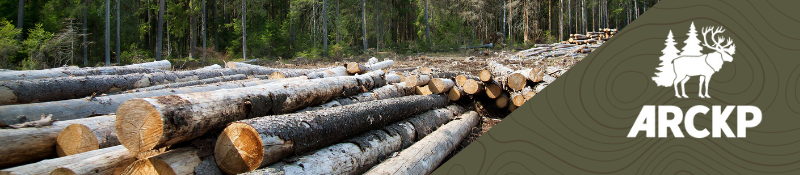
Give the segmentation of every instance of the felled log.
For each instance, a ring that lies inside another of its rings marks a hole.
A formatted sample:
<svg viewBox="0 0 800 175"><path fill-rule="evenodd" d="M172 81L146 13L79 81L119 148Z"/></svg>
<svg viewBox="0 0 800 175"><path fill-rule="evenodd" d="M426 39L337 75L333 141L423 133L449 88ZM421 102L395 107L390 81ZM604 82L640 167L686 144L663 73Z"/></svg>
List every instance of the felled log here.
<svg viewBox="0 0 800 175"><path fill-rule="evenodd" d="M485 84L485 92L487 96L493 99L495 99L499 97L503 94L503 91L501 87L496 83L492 82Z"/></svg>
<svg viewBox="0 0 800 175"><path fill-rule="evenodd" d="M515 111L518 107L519 106L513 105L508 105L508 110L511 112Z"/></svg>
<svg viewBox="0 0 800 175"><path fill-rule="evenodd" d="M89 98L83 98L31 104L8 105L0 106L0 118L4 124L10 125L20 123L25 121L27 117L37 117L43 114L53 114L53 119L62 121L83 118L93 115L115 113L120 104L130 99L168 95L182 94L186 93L211 91L215 90L248 87L270 83L288 82L298 80L306 80L305 76L287 79L275 80L244 80L228 82L223 82L196 86L157 90L151 91L135 92L104 96Z"/></svg>
<svg viewBox="0 0 800 175"><path fill-rule="evenodd" d="M213 64L215 65L206 66L202 68L199 69L219 69L223 68L219 65L217 64Z"/></svg>
<svg viewBox="0 0 800 175"><path fill-rule="evenodd" d="M462 74L455 77L455 81L457 86L463 86L467 79L479 80L479 78L475 76L471 75L466 75Z"/></svg>
<svg viewBox="0 0 800 175"><path fill-rule="evenodd" d="M512 101L515 106L519 106L523 105L526 101L535 95L535 93L532 89L531 87L526 87L519 91L510 92Z"/></svg>
<svg viewBox="0 0 800 175"><path fill-rule="evenodd" d="M347 71L352 74L359 74L370 71L383 69L387 68L393 64L394 64L393 60L387 60L373 64L365 65L358 64L357 62L351 62L347 64Z"/></svg>
<svg viewBox="0 0 800 175"><path fill-rule="evenodd" d="M70 156L44 160L38 162L15 167L6 169L0 170L0 174L47 174L58 168L67 167L63 170L57 170L56 173L63 172L69 172L69 170L75 173L87 174L112 174L115 168L133 162L134 157L130 155L124 147L120 146L114 146L116 147L111 147L82 153Z"/></svg>
<svg viewBox="0 0 800 175"><path fill-rule="evenodd" d="M423 85L425 86L415 86L414 89L416 95L429 95L434 94L431 91L429 86L427 85Z"/></svg>
<svg viewBox="0 0 800 175"><path fill-rule="evenodd" d="M165 174L184 175L203 174L195 171L202 169L217 169L215 161L213 161L213 156L208 156L211 161L205 161L201 156L200 149L192 146L180 147L182 148L173 149L158 155L144 159L137 160L128 166L125 170L123 174ZM221 173L218 169L217 173Z"/></svg>
<svg viewBox="0 0 800 175"><path fill-rule="evenodd" d="M496 98L495 99L495 105L499 108L506 108L508 106L509 100L508 95L507 95L504 93L502 94Z"/></svg>
<svg viewBox="0 0 800 175"><path fill-rule="evenodd" d="M440 78L434 78L429 81L428 86L429 90L434 94L440 94L445 93L451 89L455 84L452 80L448 79Z"/></svg>
<svg viewBox="0 0 800 175"><path fill-rule="evenodd" d="M473 95L478 94L482 94L485 90L484 86L485 86L484 82L480 81L473 80L468 78L462 87L467 94L471 94Z"/></svg>
<svg viewBox="0 0 800 175"><path fill-rule="evenodd" d="M457 101L465 97L466 97L467 93L459 86L454 86L448 93L448 97L449 97L451 101Z"/></svg>
<svg viewBox="0 0 800 175"><path fill-rule="evenodd" d="M539 82L541 81L543 76L544 76L544 71L537 67L529 69L524 69L515 71L515 73L522 75L526 80L529 80L533 82ZM513 89L517 91L521 90L521 88L519 89Z"/></svg>
<svg viewBox="0 0 800 175"><path fill-rule="evenodd" d="M55 121L49 126L35 127L15 129L0 129L0 138L3 142L3 144L0 148L0 167L5 167L21 163L23 163L54 157L56 156L56 142L60 131L72 124L83 124L90 125L106 119L107 117L100 116L94 117L63 121Z"/></svg>
<svg viewBox="0 0 800 175"><path fill-rule="evenodd" d="M411 115L423 112L432 109L446 106L449 102L447 97L439 95L429 95L427 96L409 96L368 102L330 108L321 110L275 116L269 116L233 122L226 127L217 140L214 153L220 169L229 174L242 173L273 163L291 154L305 152L320 148L363 132L378 128L384 125L398 121Z"/></svg>
<svg viewBox="0 0 800 175"><path fill-rule="evenodd" d="M119 145L120 143L114 130L115 119L116 115L107 115L105 116L98 116L92 117L93 121L72 124L63 129L58 135L56 142L56 152L59 157L68 156L85 152Z"/></svg>
<svg viewBox="0 0 800 175"><path fill-rule="evenodd" d="M27 80L20 80L4 81L0 82L0 105L37 102L43 102L61 100L90 96L94 94L98 94L108 93L169 83L190 81L228 75L243 74L247 75L262 74L270 74L277 71L290 71L290 69L250 68L239 68L235 69L221 69L201 70L162 72L147 74L105 75L78 77L69 77L51 78Z"/></svg>
<svg viewBox="0 0 800 175"><path fill-rule="evenodd" d="M366 171L380 161L380 157L386 157L393 153L409 146L415 141L431 133L437 128L453 119L458 115L463 113L464 109L457 105L452 105L447 107L429 111L424 113L389 125L383 128L369 131L337 144L326 147L301 156L294 157L288 159L293 161L281 161L264 168L246 174L267 174L266 172L289 174L360 174Z"/></svg>
<svg viewBox="0 0 800 175"><path fill-rule="evenodd" d="M472 110L459 116L460 119L452 121L436 130L432 133L401 152L395 157L389 159L374 167L365 174L431 174L436 168L456 147L461 140L470 133L472 127L476 126L480 118L478 114Z"/></svg>
<svg viewBox="0 0 800 175"><path fill-rule="evenodd" d="M322 72L333 69L335 68L320 68L318 69L288 69L274 72L271 74L269 79L276 79L287 78L305 76L305 75L317 73Z"/></svg>
<svg viewBox="0 0 800 175"><path fill-rule="evenodd" d="M247 79L247 76L243 74L237 74L235 75L225 76L202 79L184 82L164 84L165 85L159 85L142 88L130 90L135 92L148 91L158 90L172 88L176 88L190 86L206 84L231 81Z"/></svg>
<svg viewBox="0 0 800 175"><path fill-rule="evenodd" d="M171 69L170 61L164 60L163 61L159 61L123 66L99 67L88 67L84 68L72 67L65 67L41 70L15 71L6 71L0 73L0 81L9 80L21 80L30 79L49 78L62 77L81 76L104 75L121 75L139 73L151 73L162 72L162 70L167 70Z"/></svg>
<svg viewBox="0 0 800 175"><path fill-rule="evenodd" d="M342 66L338 66L338 67L331 68L326 70L306 74L307 77L311 79L324 78L342 76L347 76L348 74L346 68Z"/></svg>
<svg viewBox="0 0 800 175"><path fill-rule="evenodd" d="M496 62L493 61L488 64L486 69L490 71L494 78L494 80L498 82L501 88L504 88L504 86L508 86L510 88L514 90L520 90L526 85L527 81L526 77L520 73L516 73L513 69L508 68Z"/></svg>
<svg viewBox="0 0 800 175"><path fill-rule="evenodd" d="M411 86L422 86L428 84L431 79L431 76L426 74L417 74L415 75L411 75L406 77L405 81L406 85Z"/></svg>
<svg viewBox="0 0 800 175"><path fill-rule="evenodd" d="M225 64L225 68L236 68L253 67L260 67L262 66L255 65L239 62L226 62Z"/></svg>
<svg viewBox="0 0 800 175"><path fill-rule="evenodd" d="M301 112L317 110L324 109L332 107L341 106L364 102L378 100L393 98L412 95L414 94L414 88L407 86L403 82L395 84L389 84L379 88L374 89L370 92L366 92L356 95L348 97L343 97L335 99L327 103L318 106L305 108L296 112Z"/></svg>
<svg viewBox="0 0 800 175"><path fill-rule="evenodd" d="M383 72L379 70L362 75L291 81L286 83L278 83L244 88L228 89L206 92L193 93L141 98L129 100L122 104L117 111L116 128L120 142L134 154L144 151L171 145L196 138L208 132L224 128L226 124L234 121L274 114L283 114L321 103L340 96L348 96L357 94L373 88L383 86Z"/></svg>

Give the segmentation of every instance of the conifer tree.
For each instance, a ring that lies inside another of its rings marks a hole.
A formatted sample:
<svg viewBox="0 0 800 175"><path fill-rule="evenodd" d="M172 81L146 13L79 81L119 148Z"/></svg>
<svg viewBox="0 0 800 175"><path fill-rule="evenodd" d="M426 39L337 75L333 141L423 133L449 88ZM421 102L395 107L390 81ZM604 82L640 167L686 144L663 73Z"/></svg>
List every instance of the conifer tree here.
<svg viewBox="0 0 800 175"><path fill-rule="evenodd" d="M702 55L701 50L702 52L703 48L700 44L701 41L699 40L697 36L697 32L693 22L692 23L690 27L689 33L686 35L690 37L683 42L686 44L681 50L683 51L679 55L686 56L698 56Z"/></svg>

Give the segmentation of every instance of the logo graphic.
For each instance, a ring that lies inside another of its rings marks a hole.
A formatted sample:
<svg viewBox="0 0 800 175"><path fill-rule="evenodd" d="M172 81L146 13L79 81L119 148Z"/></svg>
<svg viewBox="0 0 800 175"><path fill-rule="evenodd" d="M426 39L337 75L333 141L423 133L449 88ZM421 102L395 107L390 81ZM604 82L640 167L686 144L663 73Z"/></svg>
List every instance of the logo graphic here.
<svg viewBox="0 0 800 175"><path fill-rule="evenodd" d="M712 75L720 70L724 62L733 62L732 56L735 51L735 46L729 37L726 41L722 36L714 38L717 34L723 33L725 30L721 27L705 27L702 29L703 39L702 47L697 37L697 32L693 22L687 35L690 37L684 41L685 45L679 55L679 50L676 48L671 29L666 42L666 48L662 50L663 55L659 58L661 61L660 67L656 68L659 72L652 79L657 85L667 87L674 86L677 98L688 98L685 92L685 84L691 76L699 76L699 84L700 90L697 95L702 98L712 98L708 94L708 87ZM702 54L703 46L716 51L708 54ZM713 44L709 46L707 38L709 34ZM678 84L680 82L682 95L679 93ZM703 94L703 87L705 87L705 94Z"/></svg>

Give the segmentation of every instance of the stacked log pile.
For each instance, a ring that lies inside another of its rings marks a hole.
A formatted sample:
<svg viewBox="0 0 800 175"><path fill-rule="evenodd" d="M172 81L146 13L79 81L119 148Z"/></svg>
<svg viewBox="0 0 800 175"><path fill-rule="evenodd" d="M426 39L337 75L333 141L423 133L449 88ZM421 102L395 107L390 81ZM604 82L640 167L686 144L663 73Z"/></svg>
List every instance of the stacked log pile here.
<svg viewBox="0 0 800 175"><path fill-rule="evenodd" d="M616 29L607 29L601 29L600 32L589 32L585 34L570 34L570 38L567 40L559 43L545 44L535 44L534 48L529 49L518 52L514 57L524 60L532 58L537 59L567 56L578 57L582 57L598 48L606 41L615 35L617 31Z"/></svg>
<svg viewBox="0 0 800 175"><path fill-rule="evenodd" d="M0 81L0 103L0 139L8 142L0 150L0 174L235 174L249 171L312 174L350 174L365 173L395 153L410 149L442 152L423 160L402 159L408 164L426 162L418 172L431 172L463 138L476 126L480 116L453 102L483 91L474 89L487 83L474 76L442 71L435 68L389 69L395 61L371 59L365 63L354 62L339 66L315 69L275 69L246 63L228 62L225 67L213 66L192 70L177 71L163 70L115 75L104 74L9 80ZM29 95L37 98L24 97L25 93L16 93L15 85L39 81L52 82L28 85L43 89L66 85L56 83L72 78L87 84L101 84L112 76L135 80L133 86L110 85L107 89L89 89L63 96L43 98L49 94ZM505 71L513 77L537 77L536 72L532 70ZM286 161L285 157L303 161ZM27 119L41 116L40 121ZM477 85L466 86L473 80ZM104 68L79 68L84 69L108 69Z"/></svg>

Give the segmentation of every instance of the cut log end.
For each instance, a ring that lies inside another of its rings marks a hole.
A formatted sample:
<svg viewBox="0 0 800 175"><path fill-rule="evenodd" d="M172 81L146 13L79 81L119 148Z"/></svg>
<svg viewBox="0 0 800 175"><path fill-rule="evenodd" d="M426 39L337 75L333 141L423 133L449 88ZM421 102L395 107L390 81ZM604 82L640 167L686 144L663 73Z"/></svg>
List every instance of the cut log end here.
<svg viewBox="0 0 800 175"><path fill-rule="evenodd" d="M454 85L453 81L449 79L436 78L430 80L428 86L430 91L434 94L440 94L445 93L451 89Z"/></svg>
<svg viewBox="0 0 800 175"><path fill-rule="evenodd" d="M270 75L269 79L281 79L286 78L284 74L280 72L274 72L271 74Z"/></svg>
<svg viewBox="0 0 800 175"><path fill-rule="evenodd" d="M518 91L525 87L525 86L527 83L527 79L524 75L517 73L513 73L508 76L507 81L508 87L516 91Z"/></svg>
<svg viewBox="0 0 800 175"><path fill-rule="evenodd" d="M160 114L154 105L147 101L142 99L132 99L121 104L117 111L117 117L115 123L116 133L121 144L130 151L132 155L137 155L141 152L144 152L153 149L159 142L163 133L163 121Z"/></svg>
<svg viewBox="0 0 800 175"><path fill-rule="evenodd" d="M466 94L463 90L463 89L456 86L455 85L448 93L448 97L449 97L451 101L457 101L464 97Z"/></svg>
<svg viewBox="0 0 800 175"><path fill-rule="evenodd" d="M484 87L482 83L471 79L468 79L464 84L463 88L466 93L469 94L479 94L484 91Z"/></svg>
<svg viewBox="0 0 800 175"><path fill-rule="evenodd" d="M407 86L417 86L419 80L418 78L420 77L412 75L410 76L405 77L405 81L404 81Z"/></svg>
<svg viewBox="0 0 800 175"><path fill-rule="evenodd" d="M365 71L365 67L361 65L356 62L351 62L347 64L347 69L348 73L354 74L359 73L363 73L361 72Z"/></svg>
<svg viewBox="0 0 800 175"><path fill-rule="evenodd" d="M498 85L494 84L489 84L485 86L485 88L487 96L493 99L495 99L502 95L502 90Z"/></svg>
<svg viewBox="0 0 800 175"><path fill-rule="evenodd" d="M509 100L507 96L503 94L495 99L495 103L497 107L502 108L506 108L508 105Z"/></svg>
<svg viewBox="0 0 800 175"><path fill-rule="evenodd" d="M459 86L464 86L465 81L466 83L467 77L464 75L459 75L455 77L456 84Z"/></svg>
<svg viewBox="0 0 800 175"><path fill-rule="evenodd" d="M84 125L75 123L68 126L60 132L57 138L56 151L58 156L61 157L85 152L99 149L99 143L95 135L91 130L91 129Z"/></svg>
<svg viewBox="0 0 800 175"><path fill-rule="evenodd" d="M262 141L257 131L250 125L243 123L231 123L220 135L216 143L214 155L218 166L223 171L229 174L235 174L242 173L254 170L260 166L264 156L262 146Z"/></svg>
<svg viewBox="0 0 800 175"><path fill-rule="evenodd" d="M16 95L14 94L13 90L5 86L0 86L0 105L9 104L16 104L18 99Z"/></svg>
<svg viewBox="0 0 800 175"><path fill-rule="evenodd" d="M518 107L514 105L510 105L509 104L508 109L510 112L514 112Z"/></svg>
<svg viewBox="0 0 800 175"><path fill-rule="evenodd" d="M483 70L479 73L479 79L482 81L486 82L491 80L492 76L491 72L488 70L485 69Z"/></svg>
<svg viewBox="0 0 800 175"><path fill-rule="evenodd" d="M177 175L173 170L170 165L163 161L158 159L149 158L147 159L137 160L127 167L122 174L125 175Z"/></svg>
<svg viewBox="0 0 800 175"><path fill-rule="evenodd" d="M424 86L416 86L414 87L416 96L417 95L429 95L433 94L430 89L431 88L427 85Z"/></svg>
<svg viewBox="0 0 800 175"><path fill-rule="evenodd" d="M520 106L524 104L527 100L524 95L514 95L512 98L512 99L514 106Z"/></svg>

